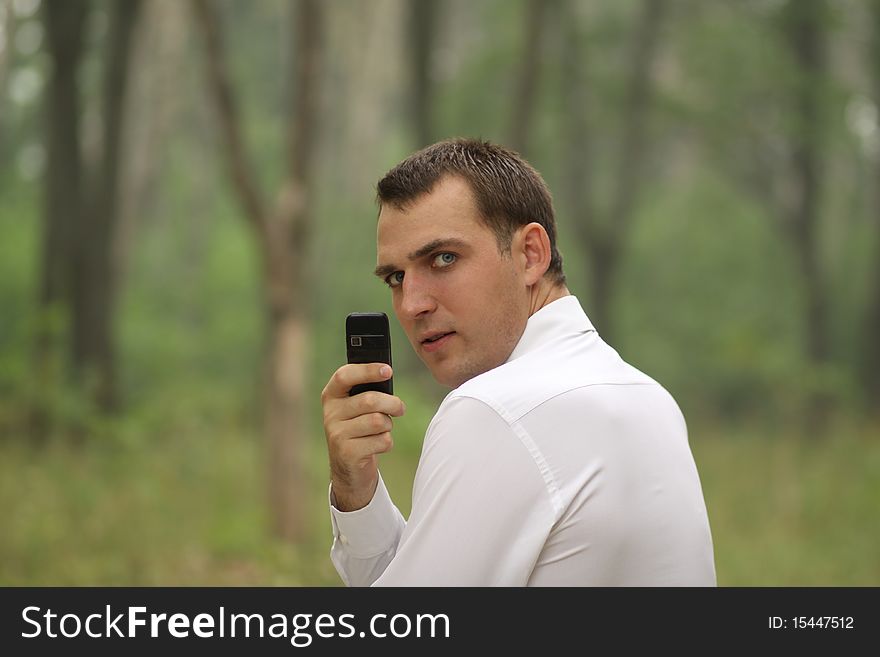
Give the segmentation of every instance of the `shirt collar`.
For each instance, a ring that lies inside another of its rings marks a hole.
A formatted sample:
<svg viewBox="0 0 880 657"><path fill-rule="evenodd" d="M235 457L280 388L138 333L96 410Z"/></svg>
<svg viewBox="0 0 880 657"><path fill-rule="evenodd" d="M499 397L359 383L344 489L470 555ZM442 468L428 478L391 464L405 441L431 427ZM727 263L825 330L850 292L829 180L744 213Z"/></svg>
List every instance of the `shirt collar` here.
<svg viewBox="0 0 880 657"><path fill-rule="evenodd" d="M561 336L595 331L594 327L583 310L577 298L573 295L567 295L552 302L543 307L530 316L525 329L519 341L507 360L509 362L538 348L553 339L557 339Z"/></svg>

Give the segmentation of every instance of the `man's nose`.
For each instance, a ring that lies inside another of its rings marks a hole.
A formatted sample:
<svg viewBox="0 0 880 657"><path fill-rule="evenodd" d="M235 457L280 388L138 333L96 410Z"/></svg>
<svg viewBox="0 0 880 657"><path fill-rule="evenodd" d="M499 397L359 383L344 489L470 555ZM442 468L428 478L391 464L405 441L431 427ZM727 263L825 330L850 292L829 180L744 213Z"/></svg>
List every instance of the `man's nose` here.
<svg viewBox="0 0 880 657"><path fill-rule="evenodd" d="M416 276L407 274L402 282L402 294L400 300L400 312L405 316L409 318L416 319L432 312L436 307L436 300L432 291L427 284Z"/></svg>

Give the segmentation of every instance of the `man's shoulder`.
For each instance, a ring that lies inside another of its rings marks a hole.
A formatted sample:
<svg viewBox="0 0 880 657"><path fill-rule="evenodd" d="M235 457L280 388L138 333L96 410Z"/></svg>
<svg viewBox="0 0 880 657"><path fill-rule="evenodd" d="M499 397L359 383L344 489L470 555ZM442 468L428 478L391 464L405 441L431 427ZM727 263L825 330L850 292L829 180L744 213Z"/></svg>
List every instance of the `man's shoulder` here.
<svg viewBox="0 0 880 657"><path fill-rule="evenodd" d="M580 345L548 345L547 350L539 349L497 367L468 380L449 394L444 403L459 398L471 398L491 407L510 423L546 401L575 390L608 385L659 385L655 380L621 359L616 351L599 338L596 333L582 336Z"/></svg>

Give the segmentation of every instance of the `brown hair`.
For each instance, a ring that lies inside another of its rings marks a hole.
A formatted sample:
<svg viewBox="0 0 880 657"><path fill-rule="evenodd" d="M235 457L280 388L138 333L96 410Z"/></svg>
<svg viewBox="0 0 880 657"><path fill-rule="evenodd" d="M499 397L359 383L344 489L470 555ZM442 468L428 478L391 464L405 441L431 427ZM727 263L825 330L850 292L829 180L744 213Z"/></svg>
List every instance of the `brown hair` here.
<svg viewBox="0 0 880 657"><path fill-rule="evenodd" d="M457 138L438 142L411 155L388 172L377 184L377 201L380 207L388 203L401 210L421 195L429 193L440 179L447 175L457 175L467 181L473 193L483 221L494 233L500 250L509 253L514 230L531 222L538 222L547 232L551 247L551 260L547 272L557 284L564 284L565 278L562 268L562 258L556 246L556 228L551 194L540 174L517 153L505 147L482 140Z"/></svg>

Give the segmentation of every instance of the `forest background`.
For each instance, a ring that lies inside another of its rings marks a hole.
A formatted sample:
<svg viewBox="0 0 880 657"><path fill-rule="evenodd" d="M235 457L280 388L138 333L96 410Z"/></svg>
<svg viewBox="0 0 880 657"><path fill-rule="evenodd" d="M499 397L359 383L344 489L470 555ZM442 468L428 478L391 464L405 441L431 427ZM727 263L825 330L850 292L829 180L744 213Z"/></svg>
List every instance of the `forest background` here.
<svg viewBox="0 0 880 657"><path fill-rule="evenodd" d="M553 190L568 281L602 335L625 359L661 382L681 405L706 496L720 585L880 585L880 130L880 0L259 0L0 0L0 507L0 585L339 585L329 559L328 474L319 393L344 356L343 317L356 309L391 311L388 291L370 275L375 262L375 181L417 147L448 136L478 136L516 147L540 170ZM395 449L380 462L389 489L405 515L424 430L445 391L430 379L393 321L395 385L409 412L395 423Z"/></svg>

